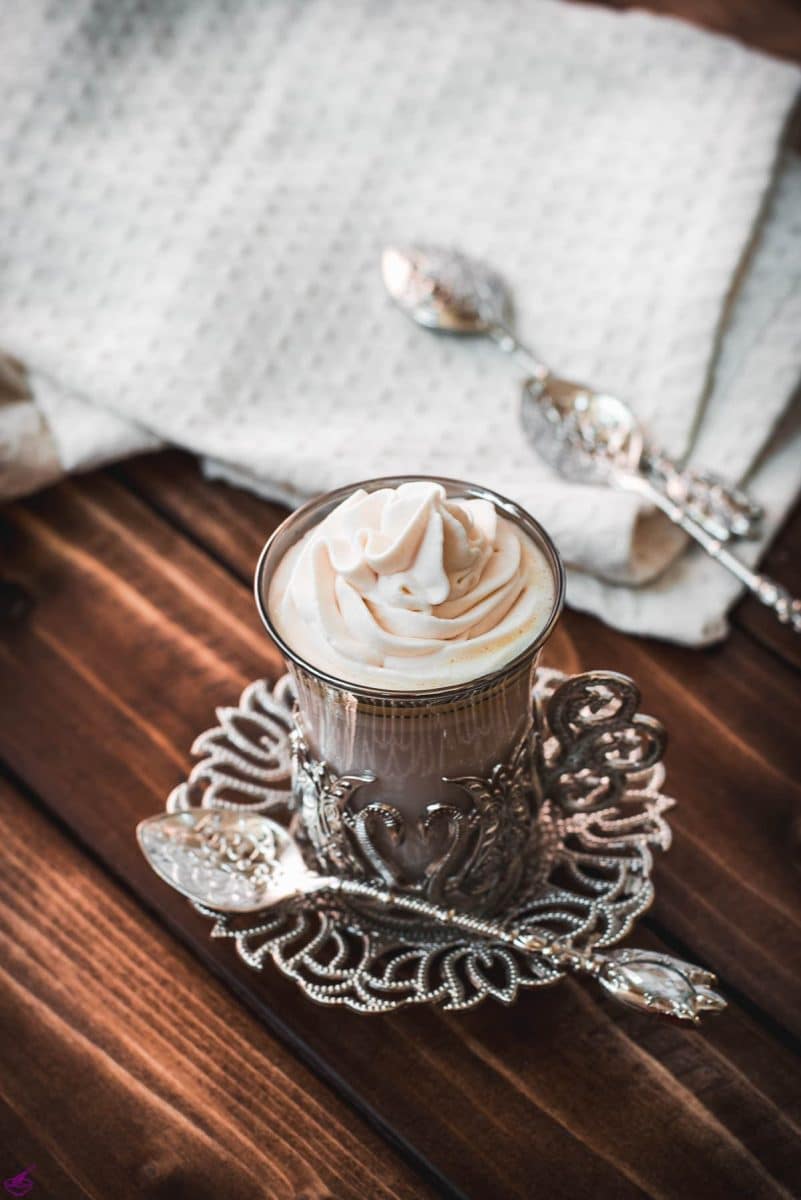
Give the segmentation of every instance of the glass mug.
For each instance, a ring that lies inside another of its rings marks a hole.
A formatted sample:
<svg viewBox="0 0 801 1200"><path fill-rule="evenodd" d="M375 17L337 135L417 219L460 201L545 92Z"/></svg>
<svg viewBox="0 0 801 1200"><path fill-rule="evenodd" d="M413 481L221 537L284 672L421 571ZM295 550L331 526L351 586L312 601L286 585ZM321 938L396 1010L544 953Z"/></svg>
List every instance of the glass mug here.
<svg viewBox="0 0 801 1200"><path fill-rule="evenodd" d="M531 644L503 667L457 685L422 691L380 690L335 678L301 658L278 634L268 608L269 587L276 568L290 547L359 487L369 492L422 478L409 476L374 479L328 493L293 512L270 537L261 554L255 576L256 603L264 625L286 660L296 697L293 736L293 790L299 818L299 832L324 872L371 879L461 911L493 913L515 892L536 851L539 798L533 772L534 728L531 691L540 651L558 619L564 599L564 571L558 552L543 528L518 505L482 487L449 479L432 479L443 486L449 499L486 499L536 544L553 575L554 599L550 613Z"/></svg>

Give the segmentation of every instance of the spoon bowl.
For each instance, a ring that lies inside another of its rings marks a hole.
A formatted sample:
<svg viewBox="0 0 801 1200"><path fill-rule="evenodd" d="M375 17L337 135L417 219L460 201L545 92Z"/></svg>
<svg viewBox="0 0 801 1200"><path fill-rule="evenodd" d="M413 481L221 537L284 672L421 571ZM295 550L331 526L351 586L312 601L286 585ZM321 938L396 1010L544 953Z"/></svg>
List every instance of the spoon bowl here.
<svg viewBox="0 0 801 1200"><path fill-rule="evenodd" d="M407 247L389 247L384 250L381 261L382 278L390 298L416 322L427 329L465 335L492 335L506 324L511 315L510 295L501 277L484 265L454 250L420 244Z"/></svg>
<svg viewBox="0 0 801 1200"><path fill-rule="evenodd" d="M642 434L630 408L617 397L550 375L543 380L528 380L524 386L521 419L524 430L536 445L541 454L562 476L575 482L607 482L615 471L638 472L643 454Z"/></svg>
<svg viewBox="0 0 801 1200"><path fill-rule="evenodd" d="M236 811L191 808L177 812L160 814L142 821L137 827L137 837L144 856L158 876L193 902L225 913L248 913L272 906L314 890L318 877L308 870L296 841L286 829L263 815Z"/></svg>

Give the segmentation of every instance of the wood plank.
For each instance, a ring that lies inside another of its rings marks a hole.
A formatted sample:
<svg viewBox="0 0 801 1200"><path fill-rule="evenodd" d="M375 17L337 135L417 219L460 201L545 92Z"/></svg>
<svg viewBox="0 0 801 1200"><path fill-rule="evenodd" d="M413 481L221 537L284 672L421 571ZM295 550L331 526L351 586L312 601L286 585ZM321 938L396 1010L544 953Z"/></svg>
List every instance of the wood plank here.
<svg viewBox="0 0 801 1200"><path fill-rule="evenodd" d="M36 1164L34 1195L179 1198L337 1196L408 1200L435 1193L249 1015L233 1003L220 986L42 814L0 778L0 821L5 832L0 850L0 1080L3 1179L31 1162ZM32 847L36 855L35 877L30 870Z"/></svg>
<svg viewBox="0 0 801 1200"><path fill-rule="evenodd" d="M211 482L204 479L196 459L185 452L170 450L159 453L142 455L111 468L111 474L169 522L189 536L243 582L250 585L261 549L270 535L287 514L287 508L264 501L249 493L220 482Z"/></svg>
<svg viewBox="0 0 801 1200"><path fill-rule="evenodd" d="M277 657L261 637L248 589L109 479L97 476L65 485L6 511L7 573L32 601L28 614L5 626L0 655L6 689L0 706L0 749L12 766L129 885L306 1060L360 1106L383 1131L470 1196L610 1196L683 1194L777 1196L792 1191L799 1154L797 1074L793 1055L737 1006L702 1033L650 1025L648 1019L614 1009L572 984L526 997L508 1012L493 1006L460 1017L422 1011L369 1019L312 1006L270 968L257 977L237 962L229 945L209 941L207 923L152 876L133 845L133 823L156 808L187 768L186 750L196 732L209 724L213 705L233 701L247 680L278 667ZM554 645L561 661L572 666L581 654L567 628ZM789 1025L796 1014L784 993L769 1009ZM774 983L781 968L771 960L765 989ZM737 986L757 984L746 970Z"/></svg>
<svg viewBox="0 0 801 1200"><path fill-rule="evenodd" d="M702 652L622 635L589 616L567 612L545 654L545 661L567 670L613 668L632 675L642 687L645 709L664 720L671 736L667 760L670 790L681 802L671 821L678 835L673 849L660 865L655 918L773 1015L783 1013L797 1035L801 1034L801 986L796 965L801 959L801 915L798 902L799 839L794 832L801 810L795 732L800 713L797 675L735 630L726 644ZM125 468L124 476L145 500L211 550L248 586L261 545L283 513L224 485L205 482L188 456L170 454L138 460ZM236 528L236 538L227 537L228 528Z"/></svg>
<svg viewBox="0 0 801 1200"><path fill-rule="evenodd" d="M746 596L734 610L733 623L739 628L747 631L758 643L798 669L801 669L801 637L787 626L778 622L771 612L754 597ZM761 569L785 586L794 597L801 598L801 503L791 514L773 545L765 556Z"/></svg>
<svg viewBox="0 0 801 1200"><path fill-rule="evenodd" d="M91 1193L85 1190L78 1181L70 1176L57 1157L58 1148L49 1144L43 1139L41 1131L18 1116L14 1108L4 1100L0 1100L0 1179L3 1183L15 1181L21 1186L19 1175L26 1174L33 1186L31 1194L34 1200L91 1200ZM24 1079L20 1085L21 1091L25 1084ZM4 1189L3 1195L9 1195L8 1191Z"/></svg>

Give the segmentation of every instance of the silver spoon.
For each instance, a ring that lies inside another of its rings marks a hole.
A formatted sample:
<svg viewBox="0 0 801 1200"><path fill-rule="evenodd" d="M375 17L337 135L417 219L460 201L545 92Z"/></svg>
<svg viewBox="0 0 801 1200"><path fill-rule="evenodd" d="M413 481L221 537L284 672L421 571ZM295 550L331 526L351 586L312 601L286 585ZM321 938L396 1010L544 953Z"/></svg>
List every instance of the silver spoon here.
<svg viewBox="0 0 801 1200"><path fill-rule="evenodd" d="M552 940L531 931L445 909L415 897L357 880L321 875L308 868L296 841L285 828L263 815L225 810L191 808L175 813L160 814L142 821L137 828L138 841L148 863L161 878L186 897L208 909L229 913L254 912L324 894L367 901L383 909L410 912L420 919L476 937L506 944L521 952L543 956L559 968L593 977L609 993L627 1006L697 1022L702 1011L720 1012L727 1003L715 989L715 976L696 966L657 952L624 948L605 952L575 949L565 940Z"/></svg>
<svg viewBox="0 0 801 1200"><path fill-rule="evenodd" d="M511 300L503 279L484 264L457 251L437 246L418 245L401 249L392 246L384 250L381 264L384 283L391 297L415 321L426 328L460 334L485 335L491 337L501 349L520 358L529 374L547 393L558 387L576 387L553 375L547 366L518 338L512 327ZM712 473L683 470L665 454L642 447L639 459L631 468L649 479L652 485L718 540L757 536L763 512L743 491L729 486ZM628 426L634 423L634 415L621 401L617 401L619 411L625 413Z"/></svg>
<svg viewBox="0 0 801 1200"><path fill-rule="evenodd" d="M682 471L666 455L647 449L632 410L619 399L557 377L518 338L510 326L511 303L503 280L487 266L458 252L440 247L418 246L405 249L387 248L382 255L382 275L389 294L416 322L427 328L463 334L489 335L503 350L522 358L531 377L525 386L524 429L535 436L539 450L566 477L583 482L601 482L640 494L666 514L795 632L801 632L801 602L773 579L754 571L728 551L724 543L733 536L755 536L763 513L741 490L728 487L714 475Z"/></svg>

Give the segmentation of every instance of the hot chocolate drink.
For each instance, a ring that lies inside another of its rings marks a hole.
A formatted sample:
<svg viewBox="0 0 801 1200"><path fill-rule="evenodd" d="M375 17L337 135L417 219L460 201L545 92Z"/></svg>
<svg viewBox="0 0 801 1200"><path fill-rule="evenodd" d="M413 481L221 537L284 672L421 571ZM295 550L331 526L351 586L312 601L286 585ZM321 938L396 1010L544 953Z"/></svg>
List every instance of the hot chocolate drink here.
<svg viewBox="0 0 801 1200"><path fill-rule="evenodd" d="M457 907L490 911L502 903L518 882L535 824L537 801L531 787L531 677L540 648L557 618L562 600L563 572L553 544L533 519L511 502L477 487L444 479L376 480L323 497L290 516L268 542L257 569L256 596L264 622L287 659L298 699L295 784L303 825L323 869L377 877Z"/></svg>

